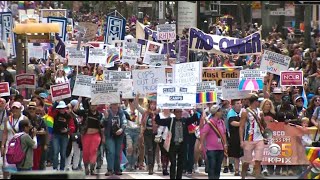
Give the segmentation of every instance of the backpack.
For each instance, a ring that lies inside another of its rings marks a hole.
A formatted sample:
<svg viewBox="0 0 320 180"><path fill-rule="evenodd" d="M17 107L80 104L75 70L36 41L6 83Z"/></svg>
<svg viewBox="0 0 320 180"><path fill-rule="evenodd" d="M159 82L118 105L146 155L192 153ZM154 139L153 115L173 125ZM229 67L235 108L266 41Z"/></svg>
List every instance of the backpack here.
<svg viewBox="0 0 320 180"><path fill-rule="evenodd" d="M20 133L15 135L14 136L10 141L8 145L8 150L6 154L6 158L8 163L11 164L19 164L24 160L26 156L26 152L23 151L21 144L21 138L24 133Z"/></svg>

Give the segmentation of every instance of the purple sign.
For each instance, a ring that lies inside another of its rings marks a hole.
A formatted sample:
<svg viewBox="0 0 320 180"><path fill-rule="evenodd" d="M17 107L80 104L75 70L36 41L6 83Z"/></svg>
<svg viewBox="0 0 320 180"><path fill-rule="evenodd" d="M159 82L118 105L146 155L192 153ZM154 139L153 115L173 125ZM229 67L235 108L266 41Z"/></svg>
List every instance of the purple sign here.
<svg viewBox="0 0 320 180"><path fill-rule="evenodd" d="M176 44L179 48L178 54L179 53L178 57L178 61L181 63L185 63L188 62L188 40L184 39L182 40L178 40Z"/></svg>

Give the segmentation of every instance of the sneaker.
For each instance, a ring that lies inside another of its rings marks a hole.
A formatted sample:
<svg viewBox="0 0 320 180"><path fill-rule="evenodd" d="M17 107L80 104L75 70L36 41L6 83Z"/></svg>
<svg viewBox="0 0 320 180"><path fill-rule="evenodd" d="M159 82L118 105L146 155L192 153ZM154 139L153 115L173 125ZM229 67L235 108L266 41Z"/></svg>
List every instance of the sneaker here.
<svg viewBox="0 0 320 180"><path fill-rule="evenodd" d="M194 167L194 172L198 174L200 173L198 166L195 164Z"/></svg>
<svg viewBox="0 0 320 180"><path fill-rule="evenodd" d="M265 168L262 172L263 175L265 176L269 176L268 172Z"/></svg>
<svg viewBox="0 0 320 180"><path fill-rule="evenodd" d="M168 176L169 174L170 173L166 170L163 170L163 176Z"/></svg>
<svg viewBox="0 0 320 180"><path fill-rule="evenodd" d="M120 171L121 172L115 172L115 175L120 176L124 174Z"/></svg>
<svg viewBox="0 0 320 180"><path fill-rule="evenodd" d="M234 177L235 176L240 176L240 172L239 171L235 171Z"/></svg>
<svg viewBox="0 0 320 180"><path fill-rule="evenodd" d="M229 171L228 167L224 167L223 173L228 173Z"/></svg>
<svg viewBox="0 0 320 180"><path fill-rule="evenodd" d="M162 171L162 168L160 164L158 164L158 169L156 170L161 171Z"/></svg>
<svg viewBox="0 0 320 180"><path fill-rule="evenodd" d="M192 176L192 172L187 172L186 175L187 177L191 177Z"/></svg>
<svg viewBox="0 0 320 180"><path fill-rule="evenodd" d="M234 168L232 164L229 164L229 171L232 173L236 172L234 170Z"/></svg>
<svg viewBox="0 0 320 180"><path fill-rule="evenodd" d="M105 176L110 176L114 174L110 171L109 170L106 174L105 172Z"/></svg>

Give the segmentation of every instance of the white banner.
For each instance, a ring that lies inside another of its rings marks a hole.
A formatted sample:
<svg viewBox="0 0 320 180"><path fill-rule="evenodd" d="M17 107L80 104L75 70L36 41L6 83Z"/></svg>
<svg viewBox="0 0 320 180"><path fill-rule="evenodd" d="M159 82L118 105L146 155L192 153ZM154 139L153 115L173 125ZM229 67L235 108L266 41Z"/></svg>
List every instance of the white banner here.
<svg viewBox="0 0 320 180"><path fill-rule="evenodd" d="M291 59L289 56L287 56L273 52L266 50L264 50L264 54L262 56L260 68L260 70L265 70L273 74L280 75L280 72L283 71L287 71L289 67Z"/></svg>
<svg viewBox="0 0 320 180"><path fill-rule="evenodd" d="M176 38L176 25L174 24L162 24L157 26L157 39L160 40L175 40Z"/></svg>
<svg viewBox="0 0 320 180"><path fill-rule="evenodd" d="M174 80L172 81L176 84L193 84L198 83L202 81L202 70L203 62L201 61L197 61L199 62L194 62L178 64L174 64L173 69L173 74Z"/></svg>
<svg viewBox="0 0 320 180"><path fill-rule="evenodd" d="M105 63L108 57L108 54L106 50L102 49L96 49L90 48L89 51L89 56L88 63L98 63L105 64L104 61Z"/></svg>
<svg viewBox="0 0 320 180"><path fill-rule="evenodd" d="M104 70L104 74L105 78L104 76L105 81L114 82L119 82L123 79L131 79L131 71L111 71L106 69L108 68L105 68Z"/></svg>
<svg viewBox="0 0 320 180"><path fill-rule="evenodd" d="M133 80L131 79L123 79L119 82L118 86L119 84L119 88L118 90L121 95L122 95L122 99L132 99L136 97L134 97L133 86Z"/></svg>
<svg viewBox="0 0 320 180"><path fill-rule="evenodd" d="M249 93L252 91L239 91L239 79L235 78L231 78L229 79L222 79L222 97L225 99L231 100L232 99L244 99L249 97Z"/></svg>
<svg viewBox="0 0 320 180"><path fill-rule="evenodd" d="M66 48L66 57L68 57L68 65L71 66L86 66L86 51L81 48L79 49L81 50L77 50L77 48Z"/></svg>
<svg viewBox="0 0 320 180"><path fill-rule="evenodd" d="M152 68L154 69L135 70L132 71L132 75L134 91L137 93L143 94L144 95L148 93L156 93L157 91L157 84L162 83L166 83L166 77L165 68Z"/></svg>
<svg viewBox="0 0 320 180"><path fill-rule="evenodd" d="M94 105L107 104L120 103L120 94L118 91L118 83L105 83L103 84L92 84L91 89L92 89L91 94L91 98L93 106Z"/></svg>
<svg viewBox="0 0 320 180"><path fill-rule="evenodd" d="M45 51L43 48L45 46L47 46L47 43L28 43L28 57L27 59L30 64L30 58L34 58L39 59L44 58L45 54L44 55Z"/></svg>
<svg viewBox="0 0 320 180"><path fill-rule="evenodd" d="M106 44L110 44L115 40L124 40L125 34L126 19L112 16L107 16L106 25L106 29L104 43Z"/></svg>
<svg viewBox="0 0 320 180"><path fill-rule="evenodd" d="M157 108L164 109L193 109L196 104L196 96L197 86L196 84L192 85L188 84L158 84L157 93Z"/></svg>
<svg viewBox="0 0 320 180"><path fill-rule="evenodd" d="M91 98L91 84L92 76L82 75L77 75L75 83L72 94L74 96L78 96Z"/></svg>

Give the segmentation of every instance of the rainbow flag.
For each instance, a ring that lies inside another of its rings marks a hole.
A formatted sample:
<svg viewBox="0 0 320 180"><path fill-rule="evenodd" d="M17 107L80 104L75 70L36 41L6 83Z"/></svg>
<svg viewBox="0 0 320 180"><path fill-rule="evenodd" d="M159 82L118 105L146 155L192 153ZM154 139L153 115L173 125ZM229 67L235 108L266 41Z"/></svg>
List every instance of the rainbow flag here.
<svg viewBox="0 0 320 180"><path fill-rule="evenodd" d="M199 92L201 93L197 93L196 96L196 102L197 104L210 103L217 102L217 92Z"/></svg>
<svg viewBox="0 0 320 180"><path fill-rule="evenodd" d="M157 93L151 93L146 95L146 99L152 101L156 101L157 99Z"/></svg>
<svg viewBox="0 0 320 180"><path fill-rule="evenodd" d="M225 61L223 65L223 67L227 68L228 71L232 71L235 69L229 67L233 67L234 66L230 63L229 59L228 61Z"/></svg>
<svg viewBox="0 0 320 180"><path fill-rule="evenodd" d="M209 59L207 67L213 67L213 61L214 63L213 59Z"/></svg>
<svg viewBox="0 0 320 180"><path fill-rule="evenodd" d="M315 161L314 160L318 158L318 154L319 152L315 149L317 148L311 147L306 147L306 151L307 159L311 162Z"/></svg>
<svg viewBox="0 0 320 180"><path fill-rule="evenodd" d="M54 119L53 117L47 114L43 117L43 118L48 128L48 131L51 135L53 133L53 129Z"/></svg>

